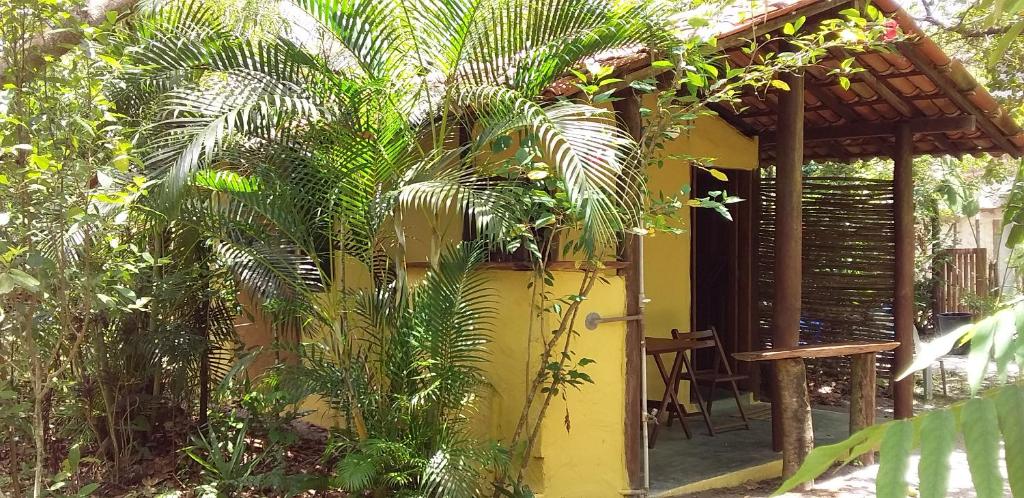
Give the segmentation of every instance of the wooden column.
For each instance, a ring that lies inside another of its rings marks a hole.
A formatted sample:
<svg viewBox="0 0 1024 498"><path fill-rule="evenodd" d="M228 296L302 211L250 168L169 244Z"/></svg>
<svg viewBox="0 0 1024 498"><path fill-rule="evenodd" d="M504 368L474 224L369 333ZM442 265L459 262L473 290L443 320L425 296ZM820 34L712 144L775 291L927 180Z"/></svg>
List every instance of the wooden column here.
<svg viewBox="0 0 1024 498"><path fill-rule="evenodd" d="M643 428L646 400L642 399L643 383L647 381L642 376L642 362L646 361L642 349L644 334L643 321L632 320L626 322L625 353L625 389L626 393L624 429L625 435L625 453L626 467L630 488L634 490L644 490L644 461ZM621 271L625 280L626 302L626 315L631 316L642 313L640 290L642 266L641 262L640 237L636 235L626 234L620 245L619 254L622 260L629 262L629 266ZM612 103L620 124L634 139L639 141L643 134L639 98L630 88L617 94L621 99Z"/></svg>
<svg viewBox="0 0 1024 498"><path fill-rule="evenodd" d="M894 353L893 374L898 374L911 365L913 359L914 297L914 215L912 159L913 161L913 135L909 127L902 126L897 129L895 138L894 163L895 268L895 299L894 306L895 340L901 343ZM896 418L907 418L913 416L913 392L914 376L910 376L894 384L893 392L894 400L894 414Z"/></svg>
<svg viewBox="0 0 1024 498"><path fill-rule="evenodd" d="M865 353L851 356L851 381L849 429L851 435L875 423L876 401L876 353ZM869 451L860 457L860 461L865 465L874 464L874 451Z"/></svg>
<svg viewBox="0 0 1024 498"><path fill-rule="evenodd" d="M781 409L780 419L783 437L782 455L783 459L783 477L787 478L796 473L813 447L814 439L810 416L810 402L806 382L804 358L791 358L773 361L776 391L779 399L773 400L773 408L778 404ZM808 482L797 489L809 489L813 482Z"/></svg>
<svg viewBox="0 0 1024 498"><path fill-rule="evenodd" d="M785 73L779 77L789 86L790 90L779 94L779 112L777 128L776 182L777 188L775 258L775 284L772 341L773 348L787 348L798 346L801 309L802 251L802 192L804 88L804 77L802 73ZM792 403L797 400L787 399L786 393L793 389L781 389L782 383L794 384L799 380L775 374L773 383L775 391L772 400L773 447L777 451L786 451L786 440L795 445L795 434L787 434L786 425L782 423L785 417L794 416ZM800 414L810 426L809 408ZM806 390L805 381L799 388Z"/></svg>

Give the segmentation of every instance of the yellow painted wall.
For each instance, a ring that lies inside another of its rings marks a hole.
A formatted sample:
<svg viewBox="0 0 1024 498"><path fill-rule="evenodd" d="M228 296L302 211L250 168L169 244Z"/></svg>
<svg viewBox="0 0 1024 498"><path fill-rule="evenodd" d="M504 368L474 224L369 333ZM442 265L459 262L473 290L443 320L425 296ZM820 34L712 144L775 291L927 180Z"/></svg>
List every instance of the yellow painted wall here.
<svg viewBox="0 0 1024 498"><path fill-rule="evenodd" d="M739 132L726 122L717 116L705 115L697 118L692 128L672 142L668 148L667 153L674 154L684 153L696 157L709 159L708 164L722 168L731 169L754 170L758 165L758 146L755 138L748 137Z"/></svg>
<svg viewBox="0 0 1024 498"><path fill-rule="evenodd" d="M625 415L625 322L601 323L594 331L579 327L580 336L574 349L578 354L597 361L584 370L593 377L595 384L583 386L580 391L568 391L565 401L558 399L553 403L544 422L539 458L543 463L544 487L540 490L546 498L621 497L620 491L628 488L625 459L624 419ZM607 284L597 283L589 300L581 308L582 317L594 310L605 318L625 315L625 287L623 278L612 276ZM556 272L556 293L576 293L581 273ZM570 426L566 430L566 416Z"/></svg>
<svg viewBox="0 0 1024 498"><path fill-rule="evenodd" d="M645 309L645 336L671 338L670 330L676 328L683 332L690 330L692 296L690 279L691 255L690 208L684 208L679 211L675 226L684 228L684 233L677 235L661 234L644 238L644 262L645 296L650 300ZM688 161L670 156L685 156L706 158L706 165L724 169L755 169L758 161L758 148L756 140L743 135L716 116L703 116L698 118L691 129L666 146L664 167L648 169L648 187L653 197L663 193L665 197L678 195L682 187L691 183L692 167ZM648 360L648 400L660 400L664 392L664 384L653 361ZM681 383L679 399L684 402L689 399L687 383ZM666 368L671 368L671 359L667 354L664 358ZM645 105L654 105L648 100Z"/></svg>
<svg viewBox="0 0 1024 498"><path fill-rule="evenodd" d="M585 330L581 318L574 352L597 361L584 369L596 382L555 399L544 422L527 478L532 490L547 498L618 497L627 486L624 431L625 377L624 322L601 324L596 331ZM543 339L554 326L554 318L537 318L530 307L529 272L488 270L489 280L501 300L486 370L490 386L477 407L480 433L507 442L515 427ZM646 295L651 300L646 309L646 335L668 337L670 328L688 329L690 320L690 239L688 233L676 236L660 235L646 239L645 265ZM716 157L712 164L722 168L754 168L757 162L757 143L742 136L716 117L701 117L694 129L669 146L665 153ZM461 220L447 222L424 213L407 216L406 223L410 245L408 261L425 261L430 253L430 240L436 231L445 242L461 238ZM581 317L594 310L605 317L624 316L626 299L624 280L609 272L606 282L598 282L581 311ZM683 160L667 160L664 169L649 172L651 192L675 193L690 180L690 165ZM571 271L555 271L555 295L575 294L583 273ZM650 399L660 398L663 388L652 363L649 370ZM266 342L259 332L268 333L268 327L258 326L249 330L245 341ZM309 420L329 426L330 415L317 412ZM689 226L689 209L682 210L680 224ZM306 405L322 409L322 402Z"/></svg>

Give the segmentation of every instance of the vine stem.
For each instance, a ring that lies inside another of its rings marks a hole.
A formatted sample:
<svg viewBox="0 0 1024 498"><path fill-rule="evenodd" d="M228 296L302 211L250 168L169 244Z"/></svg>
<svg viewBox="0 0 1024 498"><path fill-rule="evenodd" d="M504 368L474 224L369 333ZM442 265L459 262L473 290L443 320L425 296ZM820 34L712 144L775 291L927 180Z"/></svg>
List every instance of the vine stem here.
<svg viewBox="0 0 1024 498"><path fill-rule="evenodd" d="M547 376L547 366L550 362L552 353L559 342L571 329L577 317L580 306L591 291L596 281L599 269L586 270L582 279L577 296L563 315L551 338L546 341L536 372L528 390L526 399L510 443L512 447L518 446L529 424L531 412L534 404ZM534 427L529 432L516 476L516 483L521 482L530 459L530 455L539 433L539 428L554 395L556 382L554 380L546 395L534 422ZM496 483L494 496L498 496L499 491L504 484L504 478L499 478ZM559 368L564 367L567 355L563 354L558 362ZM571 337L571 332L562 351L567 353Z"/></svg>

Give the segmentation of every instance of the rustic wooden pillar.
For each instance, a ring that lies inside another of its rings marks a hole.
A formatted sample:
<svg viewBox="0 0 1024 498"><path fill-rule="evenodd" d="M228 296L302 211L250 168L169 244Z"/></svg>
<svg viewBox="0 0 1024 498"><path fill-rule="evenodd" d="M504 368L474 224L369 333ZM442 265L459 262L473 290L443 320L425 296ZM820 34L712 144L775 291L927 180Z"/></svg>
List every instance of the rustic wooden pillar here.
<svg viewBox="0 0 1024 498"><path fill-rule="evenodd" d="M984 297L989 297L992 286L989 280L989 268L986 248L980 247L975 250L975 261L976 283L975 291L977 296ZM981 234L979 221L976 229L976 233ZM999 245L994 246L997 250Z"/></svg>
<svg viewBox="0 0 1024 498"><path fill-rule="evenodd" d="M774 361L774 382L778 399L773 400L773 406L780 405L781 409L780 420L782 429L783 439L782 453L783 461L783 477L787 478L795 473L813 447L814 440L811 422L811 413L809 395L806 385L806 376L803 358L792 358ZM814 483L808 482L800 489L807 489Z"/></svg>
<svg viewBox="0 0 1024 498"><path fill-rule="evenodd" d="M804 75L800 73L783 73L780 77L791 90L779 93L779 111L777 128L776 197L775 284L772 339L773 347L794 347L798 345L801 308L802 252L802 192L804 88ZM772 407L773 446L776 451L784 450L784 439L788 436L782 423L787 404L792 402L781 392L779 381L794 382L776 375Z"/></svg>
<svg viewBox="0 0 1024 498"><path fill-rule="evenodd" d="M851 359L851 381L849 429L851 435L874 424L875 420L876 402L876 353L865 353L853 355ZM874 451L869 451L860 457L860 461L865 465L874 464Z"/></svg>
<svg viewBox="0 0 1024 498"><path fill-rule="evenodd" d="M645 423L646 400L642 398L644 379L642 375L642 364L645 360L642 348L644 336L644 325L642 320L631 320L626 322L625 352L625 389L626 393L624 429L625 435L625 455L627 475L631 489L640 490L645 488L644 465L643 423ZM626 301L626 315L633 316L642 313L641 290L642 254L640 237L636 235L626 234L619 249L620 258L630 263L628 267L622 270L625 281ZM617 93L619 100L612 103L620 124L634 139L639 141L643 134L639 97L631 89Z"/></svg>
<svg viewBox="0 0 1024 498"><path fill-rule="evenodd" d="M908 126L900 126L895 137L894 166L895 265L895 299L894 306L895 340L901 343L894 352L893 377L908 368L913 361L914 295L914 214L912 161L913 157L913 135ZM899 419L911 417L913 413L913 395L914 375L893 384L894 416Z"/></svg>

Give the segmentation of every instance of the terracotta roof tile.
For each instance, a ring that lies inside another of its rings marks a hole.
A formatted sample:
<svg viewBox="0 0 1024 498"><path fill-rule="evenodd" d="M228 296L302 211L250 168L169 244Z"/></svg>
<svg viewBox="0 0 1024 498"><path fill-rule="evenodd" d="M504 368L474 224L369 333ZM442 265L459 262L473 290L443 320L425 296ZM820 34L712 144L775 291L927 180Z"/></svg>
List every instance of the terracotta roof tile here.
<svg viewBox="0 0 1024 498"><path fill-rule="evenodd" d="M893 0L874 0L873 4L896 21L910 40L896 44L891 50L851 54L870 77L855 77L849 90L842 89L826 69L838 66L837 53L821 62L822 69L808 69L805 124L806 128L856 124L889 123L912 119L974 115L978 127L976 131L919 135L915 137L915 153L946 153L955 155L981 153L1023 155L1024 137L1020 127L1009 118L989 92L974 79L959 62L953 60L920 30L911 17ZM738 49L753 35L759 36L780 28L786 22L804 14L812 23L815 18L838 17L838 11L852 7L855 0L779 0L747 2L715 14L716 24L702 29L709 35L718 34L719 45L734 65L747 64L750 58ZM839 139L806 143L806 159L849 159L886 154L892 144L892 137L872 137L858 140ZM738 110L726 119L759 134L774 133L776 117L773 112L777 104L776 95L760 93L744 95ZM624 75L644 70L648 76L653 73L648 52L636 50L605 54L598 59L603 63L613 65ZM563 78L548 89L551 96L575 93L572 78ZM833 109L814 93L834 96L830 100L846 109ZM762 147L762 161L770 163L775 155L771 147Z"/></svg>
<svg viewBox="0 0 1024 498"><path fill-rule="evenodd" d="M849 90L842 89L826 74L828 70L808 69L805 128L890 122L935 117L975 116L978 128L970 132L935 133L915 136L915 153L946 153L955 155L981 153L1021 155L1024 150L1024 137L1019 126L1011 120L988 91L978 84L962 65L948 56L918 28L911 17L893 0L875 0L874 5L896 20L910 40L897 44L892 50L851 54L872 78L855 78ZM730 48L728 55L737 63L748 59L734 48L743 44L729 40L762 35L790 20L812 11L818 16L837 16L838 11L852 6L853 1L823 0L786 1L782 0L754 7L757 14L727 28L720 37L720 44ZM872 137L858 140L836 139L805 144L806 159L850 159L887 153L892 141L891 137ZM734 114L730 120L742 120L760 133L775 133L775 117L764 110L775 108L775 100L770 96L760 105L753 105ZM814 95L829 91L834 97L833 102L855 111L834 112L821 108L829 103ZM775 155L770 145L762 148L762 162L771 162ZM835 67L839 59L831 58L821 62L822 67ZM751 104L758 96L750 94L744 103ZM911 112L907 116L894 105Z"/></svg>

